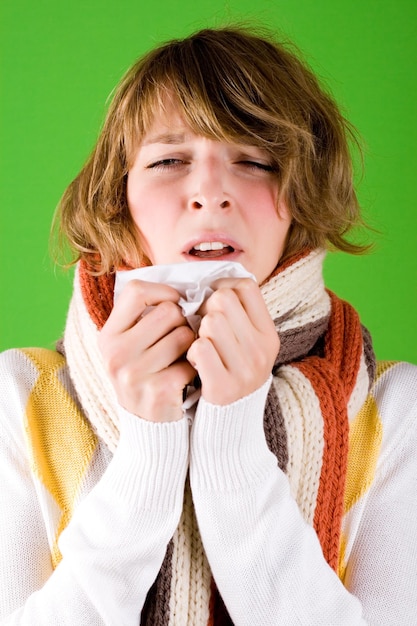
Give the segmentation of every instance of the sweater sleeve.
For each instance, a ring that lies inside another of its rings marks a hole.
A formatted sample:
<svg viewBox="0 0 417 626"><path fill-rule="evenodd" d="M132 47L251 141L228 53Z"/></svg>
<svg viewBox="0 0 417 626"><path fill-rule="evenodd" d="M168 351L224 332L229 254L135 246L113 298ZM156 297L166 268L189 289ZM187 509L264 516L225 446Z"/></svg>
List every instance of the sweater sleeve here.
<svg viewBox="0 0 417 626"><path fill-rule="evenodd" d="M375 472L366 471L363 461L357 460L357 469L363 472L360 486L362 495L353 499L354 503L345 520L347 561L344 582L351 592L361 598L365 614L369 624L386 626L417 625L417 402L417 367L407 363L394 364L377 382L373 391L375 412L382 427L383 440Z"/></svg>
<svg viewBox="0 0 417 626"><path fill-rule="evenodd" d="M119 445L103 476L78 506L67 528L60 537L59 544L63 558L56 570L52 571L49 546L41 510L23 447L17 442L10 424L21 420L19 393L10 386L4 390L0 419L0 474L2 481L0 515L0 624L37 625L54 624L67 625L138 624L142 607L148 591L155 579L162 563L167 545L177 526L182 508L184 486L188 463L188 423L186 418L174 423L153 424L121 411L121 433ZM12 381L0 371L0 382Z"/></svg>
<svg viewBox="0 0 417 626"><path fill-rule="evenodd" d="M379 516L380 508L390 492L389 502L393 502L396 484L382 480L374 497L380 504L370 503L366 523L379 532L363 531L363 542L371 536L365 563L354 551L349 568L353 593L346 588L324 559L316 533L304 520L291 494L287 478L277 465L276 458L268 449L263 430L263 411L270 380L264 386L249 396L226 407L212 405L201 399L196 414L191 436L190 477L197 517L203 542L216 583L234 623L238 626L252 625L301 624L312 626L414 623L416 593L396 601L395 596L401 589L406 572L415 573L415 557L416 535L409 509L414 508L414 521L417 513L410 480L399 496L396 507L391 507L389 515ZM379 560L371 553L387 541L391 546L390 555L403 535L414 538L405 542L414 546L414 551L401 550L401 571L394 572L381 569ZM376 589L389 590L393 606L390 613L411 617L397 622L386 621L384 605L373 606L372 618L368 619L365 609ZM410 477L411 465L404 470ZM407 605L405 609L400 604L405 600ZM408 502L406 517L404 502ZM411 612L414 603L414 618Z"/></svg>

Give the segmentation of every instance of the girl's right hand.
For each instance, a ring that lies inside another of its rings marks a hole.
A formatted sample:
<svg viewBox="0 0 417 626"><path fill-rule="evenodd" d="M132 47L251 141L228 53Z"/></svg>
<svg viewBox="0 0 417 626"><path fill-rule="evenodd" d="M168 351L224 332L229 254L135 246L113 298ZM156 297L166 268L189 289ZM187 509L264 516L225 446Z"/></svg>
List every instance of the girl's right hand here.
<svg viewBox="0 0 417 626"><path fill-rule="evenodd" d="M195 378L196 372L184 356L194 340L195 336L177 303L180 297L178 292L169 286L132 279L127 285L118 299L106 323L100 333L98 343L107 372L114 387L119 402L127 411L153 422L166 422L180 420L182 416L183 388ZM147 312L147 307L154 307Z"/></svg>

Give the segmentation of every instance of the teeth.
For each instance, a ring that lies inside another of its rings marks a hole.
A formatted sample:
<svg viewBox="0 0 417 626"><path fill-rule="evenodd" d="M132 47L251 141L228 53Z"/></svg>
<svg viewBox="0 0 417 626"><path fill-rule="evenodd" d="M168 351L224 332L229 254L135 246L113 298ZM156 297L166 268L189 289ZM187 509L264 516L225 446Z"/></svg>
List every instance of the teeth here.
<svg viewBox="0 0 417 626"><path fill-rule="evenodd" d="M217 242L215 241L213 242L202 242L194 246L195 251L196 250L203 251L216 250L220 250L224 248L228 247L228 245L221 242Z"/></svg>

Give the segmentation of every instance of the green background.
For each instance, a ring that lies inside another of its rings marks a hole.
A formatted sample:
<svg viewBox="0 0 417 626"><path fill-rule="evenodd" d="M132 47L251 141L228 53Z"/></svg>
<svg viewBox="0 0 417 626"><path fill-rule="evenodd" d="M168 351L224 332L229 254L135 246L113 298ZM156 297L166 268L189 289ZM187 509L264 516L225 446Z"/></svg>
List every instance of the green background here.
<svg viewBox="0 0 417 626"><path fill-rule="evenodd" d="M379 233L373 236L376 246L374 254L358 258L342 254L330 254L326 262L327 285L354 304L372 333L378 358L417 360L417 216L417 167L416 80L417 4L416 0L302 0L256 1L191 0L148 2L92 0L59 3L55 0L2 0L1 21L1 252L0 348L35 345L50 347L62 333L71 289L71 274L53 266L48 245L51 218L62 192L81 167L93 145L103 118L105 103L115 84L131 63L145 51L167 39L188 34L197 28L241 21L268 25L294 41L342 105L344 112L360 132L366 145L365 174L357 186L366 218Z"/></svg>

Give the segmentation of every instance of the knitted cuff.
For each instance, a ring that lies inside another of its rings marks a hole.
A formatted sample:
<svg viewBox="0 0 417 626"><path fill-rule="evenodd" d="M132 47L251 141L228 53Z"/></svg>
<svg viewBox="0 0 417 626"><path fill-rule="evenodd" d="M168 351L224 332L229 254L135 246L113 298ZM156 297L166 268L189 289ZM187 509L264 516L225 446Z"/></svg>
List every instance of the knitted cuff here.
<svg viewBox="0 0 417 626"><path fill-rule="evenodd" d="M122 497L127 498L141 510L171 510L178 507L178 501L182 496L188 464L189 432L188 422L185 418L175 422L159 423L148 422L120 408L120 439L114 456L106 472L105 478Z"/></svg>
<svg viewBox="0 0 417 626"><path fill-rule="evenodd" d="M262 481L269 472L277 468L277 459L270 451L266 443L263 425L264 408L272 377L272 375L260 388L251 394L229 405L223 406L211 404L200 398L191 434L191 449L190 472L193 488L222 491L238 490Z"/></svg>

